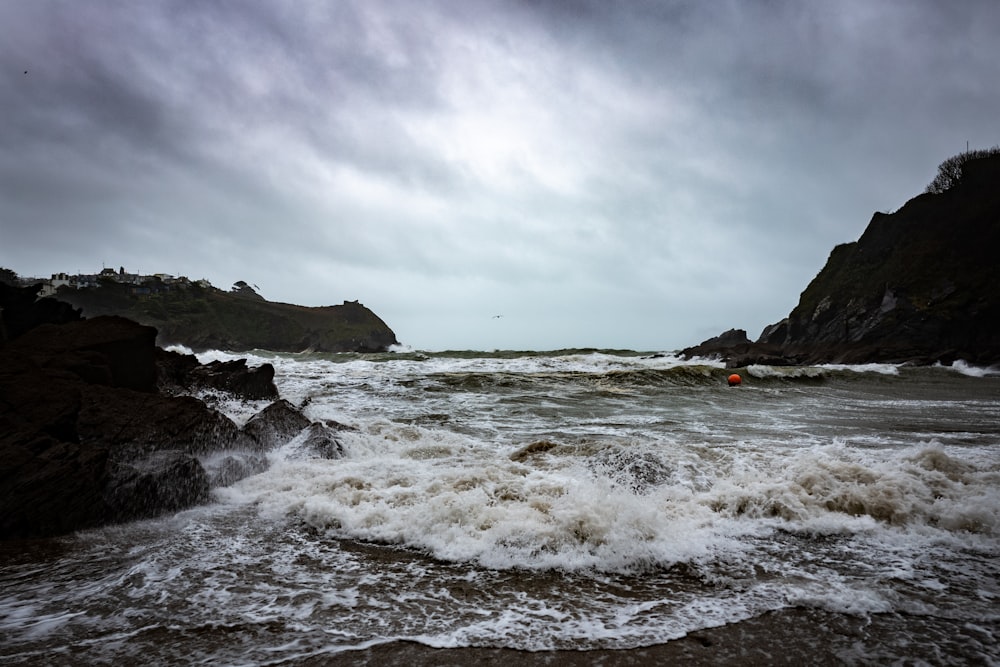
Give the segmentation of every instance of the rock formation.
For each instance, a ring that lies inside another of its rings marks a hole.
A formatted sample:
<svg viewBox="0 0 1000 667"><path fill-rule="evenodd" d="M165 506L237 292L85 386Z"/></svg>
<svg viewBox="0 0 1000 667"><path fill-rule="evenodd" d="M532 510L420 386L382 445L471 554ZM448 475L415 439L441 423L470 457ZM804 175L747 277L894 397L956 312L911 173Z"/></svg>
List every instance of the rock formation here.
<svg viewBox="0 0 1000 667"><path fill-rule="evenodd" d="M957 359L985 365L1000 363L1000 263L995 255L1000 245L1000 153L978 151L963 161L958 155L941 166L957 163L962 169L943 186L914 198L893 214L876 213L858 241L834 247L825 266L802 293L798 304L786 319L765 328L756 343L710 340L682 352L689 356L721 355L732 368L750 363L791 364L832 362L849 363L878 362L948 363Z"/></svg>
<svg viewBox="0 0 1000 667"><path fill-rule="evenodd" d="M313 423L285 401L264 410L258 422L270 426L241 430L229 419L186 392L217 391L252 400L277 398L273 367L247 368L245 360L201 366L193 356L166 352L155 347L156 330L119 317L104 316L80 321L78 312L70 310L62 324L47 323L20 331L17 337L0 343L0 539L48 535L179 510L207 500L212 486L230 483L266 468L266 452L298 436L319 454L331 459L343 453L331 428ZM6 321L29 321L35 303L8 292L0 302ZM270 416L281 413L280 428Z"/></svg>

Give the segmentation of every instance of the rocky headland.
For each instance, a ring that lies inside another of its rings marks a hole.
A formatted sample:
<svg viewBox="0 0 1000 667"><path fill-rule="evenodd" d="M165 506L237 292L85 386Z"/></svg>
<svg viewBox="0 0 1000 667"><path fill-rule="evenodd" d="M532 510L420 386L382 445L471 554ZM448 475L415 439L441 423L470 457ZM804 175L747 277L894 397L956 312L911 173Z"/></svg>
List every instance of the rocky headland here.
<svg viewBox="0 0 1000 667"><path fill-rule="evenodd" d="M35 289L0 285L0 302L4 336L0 340L0 539L46 536L180 510L209 500L211 488L229 484L267 467L267 452L299 436L304 452L329 459L342 454L336 433L344 426L310 421L298 408L279 398L270 364L250 369L244 360L200 364L194 356L167 351L156 346L157 330L115 315L82 319L79 311L48 299L35 300ZM212 398L225 395L269 404L241 427L209 405Z"/></svg>
<svg viewBox="0 0 1000 667"><path fill-rule="evenodd" d="M98 287L76 289L61 288L56 298L81 310L83 316L117 315L157 328L159 345L181 344L193 350L222 349L237 351L256 349L290 352L379 352L399 343L394 333L373 311L356 301L346 301L341 305L310 307L267 301L245 282L237 282L229 292L193 284L181 287L153 283L139 286L108 281Z"/></svg>
<svg viewBox="0 0 1000 667"><path fill-rule="evenodd" d="M1000 258L1000 149L965 153L946 160L928 189L892 214L875 213L859 240L834 247L825 266L801 294L799 302L786 319L765 328L756 341L751 341L744 330L734 329L681 352L688 357L720 357L732 368L753 364L792 365L827 363L872 363L949 364L958 359L985 366L1000 364Z"/></svg>

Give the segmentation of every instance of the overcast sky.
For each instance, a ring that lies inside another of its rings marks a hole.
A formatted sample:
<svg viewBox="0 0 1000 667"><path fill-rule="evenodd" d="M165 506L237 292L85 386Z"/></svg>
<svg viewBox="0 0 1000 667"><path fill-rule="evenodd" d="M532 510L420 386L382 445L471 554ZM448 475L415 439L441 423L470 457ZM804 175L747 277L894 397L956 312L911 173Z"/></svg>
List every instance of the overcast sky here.
<svg viewBox="0 0 1000 667"><path fill-rule="evenodd" d="M359 298L393 329L402 343L421 349L548 349L591 346L663 351L688 346L735 326L752 336L787 315L836 244L858 239L875 211L892 211L925 189L940 162L958 152L1000 144L1000 2L984 1L533 1L244 0L191 2L0 0L0 265L29 276L117 269L205 278L221 289L245 279L269 300L320 306Z"/></svg>

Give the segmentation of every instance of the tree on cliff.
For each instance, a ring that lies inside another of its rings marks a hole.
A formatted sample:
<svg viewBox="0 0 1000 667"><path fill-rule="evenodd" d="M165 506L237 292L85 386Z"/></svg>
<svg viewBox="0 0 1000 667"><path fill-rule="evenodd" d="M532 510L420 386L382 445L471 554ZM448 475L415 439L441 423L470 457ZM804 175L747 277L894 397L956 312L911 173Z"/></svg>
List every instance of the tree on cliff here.
<svg viewBox="0 0 1000 667"><path fill-rule="evenodd" d="M938 166L938 172L935 178L927 187L925 193L940 194L950 189L962 180L963 167L967 162L977 159L1000 155L1000 146L995 146L989 149L982 150L978 149L964 152L947 159Z"/></svg>
<svg viewBox="0 0 1000 667"><path fill-rule="evenodd" d="M12 270L0 266L0 283L15 287L19 285L18 274Z"/></svg>

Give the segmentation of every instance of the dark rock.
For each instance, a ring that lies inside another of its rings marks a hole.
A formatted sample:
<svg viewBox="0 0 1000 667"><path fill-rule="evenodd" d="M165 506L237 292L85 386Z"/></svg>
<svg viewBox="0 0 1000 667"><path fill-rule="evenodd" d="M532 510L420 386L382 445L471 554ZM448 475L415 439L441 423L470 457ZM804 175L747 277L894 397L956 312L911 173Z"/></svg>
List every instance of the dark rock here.
<svg viewBox="0 0 1000 667"><path fill-rule="evenodd" d="M724 349L746 344L750 342L745 330L741 329L731 329L715 337L704 341L701 345Z"/></svg>
<svg viewBox="0 0 1000 667"><path fill-rule="evenodd" d="M236 454L260 448L257 442L239 430L232 421L190 396L168 396L156 393L155 330L120 318L102 317L59 325L42 324L0 345L0 538L53 535L114 522L174 511L205 500L210 480L198 458L222 450Z"/></svg>
<svg viewBox="0 0 1000 667"><path fill-rule="evenodd" d="M859 241L835 247L825 267L803 292L785 327L769 328L762 334L761 342L777 344L816 360L913 361L920 363L932 362L949 351L975 363L992 364L1000 360L1000 292L994 288L1000 279L1000 265L994 254L1000 243L1000 155L968 161L963 167L962 180L941 194L923 194L911 200L893 214L875 214Z"/></svg>
<svg viewBox="0 0 1000 667"><path fill-rule="evenodd" d="M114 521L124 521L156 516L163 513L188 508L208 500L209 494L209 482L207 474L197 459L190 454L179 450L155 451L142 459L116 463L110 467L109 479L105 485L104 493L110 518Z"/></svg>
<svg viewBox="0 0 1000 667"><path fill-rule="evenodd" d="M196 455L222 450L255 448L256 443L239 429L230 419L206 406L201 400L188 396L171 397L93 386L82 393L80 410L77 416L77 432L81 443L108 449L116 460L127 460L140 458L158 450L179 450Z"/></svg>
<svg viewBox="0 0 1000 667"><path fill-rule="evenodd" d="M253 369L248 368L245 358L225 362L215 361L195 367L188 375L189 381L195 386L222 390L239 397L252 400L273 399L278 397L277 389L273 382L275 372L272 364L264 364Z"/></svg>
<svg viewBox="0 0 1000 667"><path fill-rule="evenodd" d="M41 431L14 424L0 415L0 539L60 534L104 523L110 514L103 496L107 478L107 451L57 439Z"/></svg>
<svg viewBox="0 0 1000 667"><path fill-rule="evenodd" d="M67 303L51 299L38 299L37 295L41 289L41 284L28 287L15 287L0 282L0 342L15 339L30 330L43 324L62 324L81 319L81 310Z"/></svg>
<svg viewBox="0 0 1000 667"><path fill-rule="evenodd" d="M45 324L32 329L29 336L23 335L6 346L9 351L23 356L38 363L46 369L68 371L85 382L152 392L156 384L155 347L156 330L120 317L99 317L91 320L81 320L61 325Z"/></svg>
<svg viewBox="0 0 1000 667"><path fill-rule="evenodd" d="M272 403L248 421L243 428L243 432L257 443L259 447L266 451L287 443L313 423L288 401L283 398Z"/></svg>
<svg viewBox="0 0 1000 667"><path fill-rule="evenodd" d="M517 462L523 462L534 456L548 451L558 446L557 443L545 440L540 440L531 443L520 448L509 456L510 460Z"/></svg>
<svg viewBox="0 0 1000 667"><path fill-rule="evenodd" d="M344 450L333 429L321 423L316 422L309 425L305 431L301 449L313 456L326 459L334 459L343 457Z"/></svg>
<svg viewBox="0 0 1000 667"><path fill-rule="evenodd" d="M260 473L267 469L268 465L266 458L258 453L240 452L227 453L216 457L210 457L202 462L209 478L209 483L211 488L228 486L247 477Z"/></svg>
<svg viewBox="0 0 1000 667"><path fill-rule="evenodd" d="M335 431L358 431L357 427L345 424L332 419L328 419L323 422L326 426Z"/></svg>
<svg viewBox="0 0 1000 667"><path fill-rule="evenodd" d="M277 399L278 392L273 380L275 371L271 364L264 364L255 368L249 368L245 359L241 359L225 362L214 361L204 365L200 364L194 356L158 349L156 358L157 374L157 383L162 391L175 394L207 389L221 391L246 400Z"/></svg>
<svg viewBox="0 0 1000 667"><path fill-rule="evenodd" d="M786 319L765 328L755 344L727 346L709 341L682 352L690 356L714 353L732 366L754 363L857 363L876 362L930 364L961 359L984 366L1000 363L1000 265L995 256L1000 243L1000 155L986 150L961 161L961 175L936 194L926 193L914 198L893 214L876 213L858 241L835 246L825 266L802 293L798 304Z"/></svg>
<svg viewBox="0 0 1000 667"><path fill-rule="evenodd" d="M160 391L169 394L177 394L186 393L194 389L190 375L200 364L195 356L164 349L157 347L155 357L157 372L157 386Z"/></svg>

